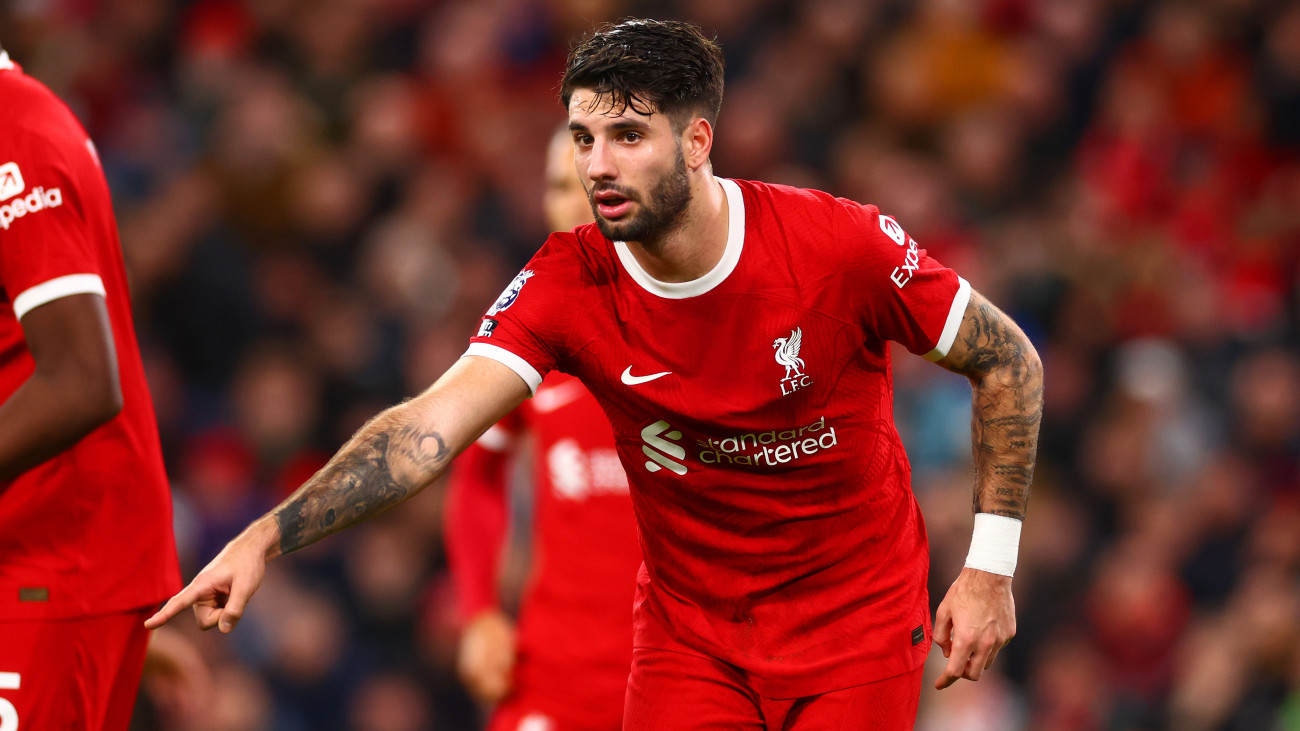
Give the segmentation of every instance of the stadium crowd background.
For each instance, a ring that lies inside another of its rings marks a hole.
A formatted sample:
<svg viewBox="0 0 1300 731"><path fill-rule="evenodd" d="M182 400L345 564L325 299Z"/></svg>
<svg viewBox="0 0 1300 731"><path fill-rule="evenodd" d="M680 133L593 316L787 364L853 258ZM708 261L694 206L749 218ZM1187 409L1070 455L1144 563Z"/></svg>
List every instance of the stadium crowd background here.
<svg viewBox="0 0 1300 731"><path fill-rule="evenodd" d="M566 48L595 21L631 15L689 18L718 35L728 58L728 86L713 160L718 174L816 187L879 206L1021 322L1044 356L1048 385L1037 476L1015 584L1020 633L982 682L924 694L918 730L1300 730L1300 350L1300 4L1251 0L1145 3L1120 0L730 0L647 2L628 0L18 0L0 5L0 40L20 64L70 102L98 144L117 206L140 334L176 500L178 540L188 579L240 528L300 484L371 413L426 386L461 354L480 314L545 237L540 207L544 143L563 116L555 92ZM212 670L206 693L187 693L164 673L149 681L153 710L137 719L140 728L404 731L478 728L478 715L453 678L456 627L440 534L441 485L379 519L276 563L235 635L204 635L178 621ZM897 409L933 544L932 601L937 603L959 568L970 538L969 390L965 382L913 357L897 358ZM516 554L506 580L517 586L525 558Z"/></svg>

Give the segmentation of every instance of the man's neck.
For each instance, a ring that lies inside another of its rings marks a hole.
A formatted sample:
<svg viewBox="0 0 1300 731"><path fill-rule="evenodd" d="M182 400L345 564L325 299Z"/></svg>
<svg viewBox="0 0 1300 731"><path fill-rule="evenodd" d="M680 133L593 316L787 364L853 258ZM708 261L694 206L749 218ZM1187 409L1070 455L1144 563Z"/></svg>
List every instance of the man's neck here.
<svg viewBox="0 0 1300 731"><path fill-rule="evenodd" d="M698 181L694 182L691 199L679 225L661 240L650 245L639 242L628 242L628 248L644 271L658 281L675 283L692 281L705 275L720 261L725 251L728 237L728 200L720 183L709 171L703 171Z"/></svg>

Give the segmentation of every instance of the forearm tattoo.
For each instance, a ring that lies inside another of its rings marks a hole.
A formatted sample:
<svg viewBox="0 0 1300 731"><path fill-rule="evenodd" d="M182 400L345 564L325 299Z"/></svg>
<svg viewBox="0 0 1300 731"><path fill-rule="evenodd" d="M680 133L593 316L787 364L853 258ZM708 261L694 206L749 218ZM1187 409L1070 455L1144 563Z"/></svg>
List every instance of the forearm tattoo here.
<svg viewBox="0 0 1300 731"><path fill-rule="evenodd" d="M1009 318L978 293L973 292L957 340L944 361L948 368L971 378L973 390L972 430L976 483L973 500L975 511L1024 519L1033 476L1043 404L1043 373L1041 363L1028 339Z"/></svg>
<svg viewBox="0 0 1300 731"><path fill-rule="evenodd" d="M368 424L317 473L274 511L280 534L280 554L288 553L374 515L406 498L433 480L449 458L447 444L438 432L411 425L398 426L383 414Z"/></svg>

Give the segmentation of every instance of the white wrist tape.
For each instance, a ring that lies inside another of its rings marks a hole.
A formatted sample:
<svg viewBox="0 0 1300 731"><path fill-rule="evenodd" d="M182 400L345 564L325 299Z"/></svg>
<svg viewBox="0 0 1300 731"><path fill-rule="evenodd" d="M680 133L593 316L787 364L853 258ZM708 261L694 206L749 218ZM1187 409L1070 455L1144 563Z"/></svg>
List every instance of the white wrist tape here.
<svg viewBox="0 0 1300 731"><path fill-rule="evenodd" d="M965 563L966 567L1006 576L1013 576L1017 564L1018 550L1022 526L1022 520L987 513L977 513L974 518L974 529L969 552Z"/></svg>

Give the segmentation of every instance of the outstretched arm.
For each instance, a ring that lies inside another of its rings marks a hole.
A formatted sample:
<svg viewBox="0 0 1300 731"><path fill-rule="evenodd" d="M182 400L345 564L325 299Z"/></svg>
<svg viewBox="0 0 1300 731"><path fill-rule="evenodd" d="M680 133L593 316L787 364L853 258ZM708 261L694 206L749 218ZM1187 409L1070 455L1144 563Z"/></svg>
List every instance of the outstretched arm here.
<svg viewBox="0 0 1300 731"><path fill-rule="evenodd" d="M973 506L976 517L976 532L967 564L941 604L936 617L934 637L950 661L936 684L942 689L961 677L976 681L1015 633L1014 605L1011 589L1021 522L1025 516L1034 469L1043 401L1043 369L1036 350L1017 325L979 293L973 291L953 346L939 364L970 379L973 391L972 432L975 475Z"/></svg>
<svg viewBox="0 0 1300 731"><path fill-rule="evenodd" d="M271 512L255 521L230 543L194 580L145 623L150 629L161 625L188 606L194 606L200 627L229 632L242 615L247 600L260 584L267 560L298 549L377 514L423 489L440 475L452 457L528 396L528 386L508 367L485 358L471 356L460 359L433 386L415 398L384 411L364 426L319 472Z"/></svg>

